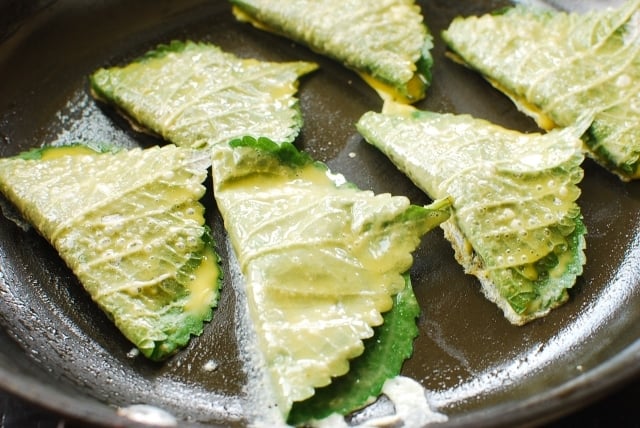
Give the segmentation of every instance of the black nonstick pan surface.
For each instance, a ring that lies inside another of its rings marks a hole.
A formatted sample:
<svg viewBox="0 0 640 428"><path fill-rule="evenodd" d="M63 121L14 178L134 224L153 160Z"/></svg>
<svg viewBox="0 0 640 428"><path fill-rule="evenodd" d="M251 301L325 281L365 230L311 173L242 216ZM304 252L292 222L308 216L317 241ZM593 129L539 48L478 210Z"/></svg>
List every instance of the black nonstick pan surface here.
<svg viewBox="0 0 640 428"><path fill-rule="evenodd" d="M509 324L495 306L484 299L474 278L463 274L439 228L426 236L414 259L413 284L422 309L414 355L405 365L402 373L420 382L428 391L432 405L450 418L443 426L510 426L545 422L580 407L640 373L640 183L624 183L587 159L580 203L588 230L587 266L572 291L570 301L546 317L519 328ZM279 61L306 60L318 62L320 70L304 78L298 92L306 124L296 144L363 189L406 195L416 204L430 202L385 157L363 141L353 125L365 111L381 109L381 99L351 71L296 44L234 21L228 2L217 0L137 0L50 1L0 3L0 156L10 156L39 145L77 141L106 141L128 147L145 147L165 142L136 132L112 110L90 99L86 76L99 67L126 63L160 43L188 39L211 42L240 56ZM216 317L186 349L164 363L153 363L131 353L132 347L97 308L51 246L31 229L25 230L4 216L0 216L0 388L87 425L136 426L117 409L143 404L166 411L178 420L179 426L247 426L246 375L235 332L235 297L228 274ZM526 133L537 128L479 76L446 59L439 33L455 15L481 14L509 3L497 1L460 1L435 0L419 2L436 42L434 80L426 99L417 107L443 112L468 113ZM226 273L231 269L225 234L210 190L204 200ZM602 6L609 2L554 2L555 7Z"/></svg>

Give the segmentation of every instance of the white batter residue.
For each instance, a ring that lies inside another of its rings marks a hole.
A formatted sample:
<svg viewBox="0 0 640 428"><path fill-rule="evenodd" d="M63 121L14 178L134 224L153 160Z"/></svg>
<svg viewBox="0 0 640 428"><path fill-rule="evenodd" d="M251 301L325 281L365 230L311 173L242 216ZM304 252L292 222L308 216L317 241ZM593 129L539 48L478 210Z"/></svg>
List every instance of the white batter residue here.
<svg viewBox="0 0 640 428"><path fill-rule="evenodd" d="M390 399L395 408L395 414L371 419L356 426L348 425L342 416L335 414L315 423L313 426L317 428L372 428L401 426L407 428L415 428L424 427L431 424L444 422L448 420L447 416L432 409L427 398L427 392L423 386L411 378L403 376L398 376L386 381L381 392Z"/></svg>

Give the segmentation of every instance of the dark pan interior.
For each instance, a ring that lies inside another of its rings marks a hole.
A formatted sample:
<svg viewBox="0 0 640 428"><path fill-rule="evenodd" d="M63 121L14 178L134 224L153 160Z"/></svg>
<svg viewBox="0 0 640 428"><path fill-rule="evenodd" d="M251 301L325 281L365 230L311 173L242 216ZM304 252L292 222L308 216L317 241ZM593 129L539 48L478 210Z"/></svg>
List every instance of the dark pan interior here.
<svg viewBox="0 0 640 428"><path fill-rule="evenodd" d="M588 262L567 303L543 319L518 328L509 324L495 306L484 299L475 280L462 272L440 230L428 234L416 254L411 277L423 311L414 355L404 366L403 373L421 382L431 393L432 404L449 416L448 426L509 425L538 422L561 415L598 397L640 370L640 184L622 182L587 159L580 203L588 229ZM367 110L379 110L382 102L355 74L301 46L234 21L227 2L209 0L67 1L35 1L29 9L21 2L6 2L0 30L0 157L45 144L85 140L116 142L124 146L148 146L164 142L135 132L113 111L89 99L86 76L98 67L125 63L160 43L176 39L208 40L237 55L268 60L310 60L320 63L320 70L302 80L299 95L306 124L297 144L364 189L406 195L416 204L430 201L355 131L354 123ZM247 380L239 354L234 326L235 300L232 287L226 282L218 311L202 336L194 339L186 349L162 365L129 354L132 347L95 306L54 251L41 237L0 215L0 384L7 390L71 418L97 425L135 425L116 414L116 408L145 403L167 410L181 421L181 426L245 426L244 388ZM472 114L514 129L533 132L535 125L478 76L446 59L439 33L455 15L482 13L506 4L498 1L459 1L435 0L420 2L428 25L436 38L434 80L426 100L417 105L425 109ZM227 249L222 225L210 190L204 201L227 273ZM213 371L204 369L211 360L219 366Z"/></svg>

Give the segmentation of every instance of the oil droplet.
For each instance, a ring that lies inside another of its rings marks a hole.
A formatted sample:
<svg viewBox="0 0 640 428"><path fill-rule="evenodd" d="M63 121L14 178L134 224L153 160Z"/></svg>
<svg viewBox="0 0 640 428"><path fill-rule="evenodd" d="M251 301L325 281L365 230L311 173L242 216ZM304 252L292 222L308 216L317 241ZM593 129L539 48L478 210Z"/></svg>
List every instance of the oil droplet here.
<svg viewBox="0 0 640 428"><path fill-rule="evenodd" d="M155 406L140 404L136 404L124 408L120 408L117 410L117 414L136 422L149 425L166 427L177 426L177 421L175 417L168 412Z"/></svg>
<svg viewBox="0 0 640 428"><path fill-rule="evenodd" d="M204 364L203 369L208 372L210 372L214 371L218 368L218 364L217 362L213 360L209 360Z"/></svg>

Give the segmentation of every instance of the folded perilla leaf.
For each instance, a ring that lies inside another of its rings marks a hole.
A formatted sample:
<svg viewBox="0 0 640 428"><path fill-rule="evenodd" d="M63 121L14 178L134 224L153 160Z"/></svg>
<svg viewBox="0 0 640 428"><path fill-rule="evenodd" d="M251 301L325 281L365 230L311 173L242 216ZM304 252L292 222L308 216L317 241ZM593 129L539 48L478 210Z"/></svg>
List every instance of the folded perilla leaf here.
<svg viewBox="0 0 640 428"><path fill-rule="evenodd" d="M571 126L586 112L592 112L595 120L583 136L589 155L626 181L640 178L640 57L640 0L626 1L619 7L577 14L520 5L480 17L456 18L442 36L456 59L485 76L494 86L509 96L522 111L534 117L543 129Z"/></svg>
<svg viewBox="0 0 640 428"><path fill-rule="evenodd" d="M34 228L53 245L92 298L131 342L146 356L154 360L166 358L188 343L191 336L202 333L204 322L210 320L213 308L217 302L220 283L220 272L210 233L204 223L204 208L198 201L206 193L203 185L210 162L208 154L175 146L101 152L80 145L69 147L51 147L32 151L16 157L0 159L0 190Z"/></svg>
<svg viewBox="0 0 640 428"><path fill-rule="evenodd" d="M91 91L95 97L114 105L138 128L154 133L179 146L199 148L229 141L243 136L266 137L279 141L292 141L298 133L302 119L295 94L299 77L316 69L316 64L305 62L287 62L281 63L244 59L223 51L215 45L204 43L174 41L167 45L160 45L140 58L124 66L99 69L90 76Z"/></svg>
<svg viewBox="0 0 640 428"><path fill-rule="evenodd" d="M449 217L449 201L445 199L426 207L412 206L405 197L361 191L287 143L280 144L264 139L245 138L231 142L231 146L217 145L213 151L213 180L216 199L245 279L249 312L280 410L286 416L294 402L304 400L314 394L314 389L330 384L333 378L349 372L350 360L362 354L365 340L374 334L373 328L383 323L382 313L392 310L393 296L406 288L405 274L412 264L412 252L419 244L422 236ZM391 365L400 367L406 355L406 347L411 354L413 333L406 335L403 351L389 357L401 360ZM409 324L415 325L415 314L408 310ZM375 395L381 390L374 384L371 389Z"/></svg>
<svg viewBox="0 0 640 428"><path fill-rule="evenodd" d="M256 27L277 33L308 46L315 51L339 61L362 75L381 95L393 97L396 101L415 102L423 98L431 79L432 57L430 51L433 45L431 36L423 21L419 6L412 0L345 1L337 0L300 0L288 1L266 0L231 0L237 19L253 23Z"/></svg>
<svg viewBox="0 0 640 428"><path fill-rule="evenodd" d="M450 220L442 224L446 237L453 245L457 259L467 272L479 278L485 296L497 304L512 323L521 324L542 316L568 299L567 289L573 286L585 261L585 228L577 201L580 191L576 184L583 178L580 135L584 129L566 128L545 134L521 134L469 116L426 112L405 108L396 112L365 113L356 126L367 141L378 148L432 198L452 197L453 211Z"/></svg>

